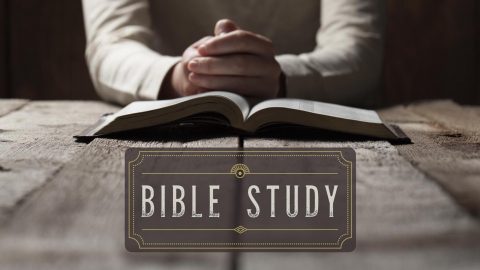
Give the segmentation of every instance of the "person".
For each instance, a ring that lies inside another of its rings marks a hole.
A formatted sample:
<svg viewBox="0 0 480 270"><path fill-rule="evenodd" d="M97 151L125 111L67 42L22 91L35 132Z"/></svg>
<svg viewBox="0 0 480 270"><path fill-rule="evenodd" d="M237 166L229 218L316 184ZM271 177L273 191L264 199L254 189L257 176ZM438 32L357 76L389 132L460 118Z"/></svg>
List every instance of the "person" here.
<svg viewBox="0 0 480 270"><path fill-rule="evenodd" d="M103 99L120 104L127 104L136 100L168 99L215 90L231 91L245 96L265 99L279 97L299 98L344 104L358 104L369 100L377 87L381 71L384 21L384 5L382 0L216 0L150 0L82 0L87 39L86 56L89 70L97 92Z"/></svg>

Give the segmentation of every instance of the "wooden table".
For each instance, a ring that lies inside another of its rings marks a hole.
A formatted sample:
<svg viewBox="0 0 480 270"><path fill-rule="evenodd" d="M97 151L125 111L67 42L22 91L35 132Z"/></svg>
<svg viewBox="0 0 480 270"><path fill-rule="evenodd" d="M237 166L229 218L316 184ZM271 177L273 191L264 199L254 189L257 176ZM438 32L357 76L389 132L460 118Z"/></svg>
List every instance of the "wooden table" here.
<svg viewBox="0 0 480 270"><path fill-rule="evenodd" d="M0 269L7 269L165 269L287 269L301 267L305 269L344 269L348 267L363 269L435 268L440 269L480 269L480 112L480 107L460 106L450 101L437 101L390 108L380 112L384 119L399 124L415 143L395 146L385 141L354 140L350 137L337 139L307 136L292 136L288 139L268 138L240 138L228 135L196 133L174 130L161 135L134 140L122 139L96 139L88 144L75 142L71 136L95 121L101 114L118 110L118 108L101 102L0 100ZM352 253L130 253L124 249L124 151L130 147L236 147L242 144L246 147L353 147L357 154L357 250Z"/></svg>

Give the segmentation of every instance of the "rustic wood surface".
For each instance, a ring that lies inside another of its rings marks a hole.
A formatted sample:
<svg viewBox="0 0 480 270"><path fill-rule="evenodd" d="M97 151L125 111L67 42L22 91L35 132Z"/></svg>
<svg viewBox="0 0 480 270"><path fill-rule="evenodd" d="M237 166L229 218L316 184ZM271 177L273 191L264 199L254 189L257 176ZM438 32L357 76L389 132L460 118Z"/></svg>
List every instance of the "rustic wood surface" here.
<svg viewBox="0 0 480 270"><path fill-rule="evenodd" d="M327 265L326 269L345 269L354 265L358 269L462 269L480 265L480 244L480 225L478 221L455 204L449 196L432 181L400 155L395 147L387 142L375 141L353 142L325 142L265 139L247 139L244 143L244 147L353 147L357 154L357 215L357 249L351 254L322 253L294 254L272 253L246 253L241 256L240 263L246 269L293 269L300 261L303 269L317 269L321 265ZM462 258L461 264L458 257Z"/></svg>
<svg viewBox="0 0 480 270"><path fill-rule="evenodd" d="M24 106L24 105L28 103L28 101L27 100L17 99L12 99L6 100L4 99L0 99L0 117L5 115L15 110L17 110Z"/></svg>
<svg viewBox="0 0 480 270"><path fill-rule="evenodd" d="M291 130L276 137L240 138L221 133L202 130L193 131L178 129L168 130L161 134L131 134L113 139L96 139L88 144L75 142L71 136L93 122L103 113L115 111L117 107L98 102L30 102L23 100L0 100L0 264L2 269L230 269L288 269L300 267L304 269L344 269L351 266L360 269L386 268L391 269L427 268L448 269L478 269L480 265L480 231L478 195L480 191L479 152L479 107L461 107L449 101L443 101L395 107L381 111L382 117L400 125L413 140L415 144L393 145L385 141L373 141L345 136L333 137L316 133L298 134ZM130 147L235 147L242 145L246 147L353 147L357 153L357 249L352 253L157 253L141 254L127 252L124 247L124 151Z"/></svg>
<svg viewBox="0 0 480 270"><path fill-rule="evenodd" d="M2 110L9 107L12 111L3 115L0 119L0 165L2 169L0 176L0 222L3 222L4 218L9 216L9 212L30 193L41 187L47 182L51 180L53 176L85 146L72 140L72 134L86 127L97 119L101 114L111 111L117 108L98 102L69 102L65 103L47 102L37 102L23 103L17 100L13 100L10 106L2 106ZM17 181L12 185L12 180Z"/></svg>
<svg viewBox="0 0 480 270"><path fill-rule="evenodd" d="M414 144L397 146L398 151L424 173L435 180L463 206L474 215L480 215L480 107L466 106L462 107L450 101L433 102L416 104L408 106L398 107L381 112L385 120L396 122L412 139ZM408 119L412 118L406 114L396 113L403 110L418 117L413 121Z"/></svg>
<svg viewBox="0 0 480 270"><path fill-rule="evenodd" d="M0 174L3 184L0 190L5 225L0 234L0 259L3 267L15 269L131 269L134 265L136 269L168 269L174 267L189 269L224 269L229 267L230 257L224 253L199 254L189 253L137 254L127 252L124 247L124 175L124 151L129 147L236 147L239 140L235 137L227 137L205 140L201 139L185 141L186 134L176 133L165 135L163 140L138 141L97 139L87 145L75 142L72 136L96 120L101 114L117 110L117 108L97 102L31 102L21 110L7 115L0 119L0 126L10 129L15 133L2 135L1 139L10 140L11 144L5 144L0 161L9 170ZM12 185L11 180L17 180L20 184Z"/></svg>

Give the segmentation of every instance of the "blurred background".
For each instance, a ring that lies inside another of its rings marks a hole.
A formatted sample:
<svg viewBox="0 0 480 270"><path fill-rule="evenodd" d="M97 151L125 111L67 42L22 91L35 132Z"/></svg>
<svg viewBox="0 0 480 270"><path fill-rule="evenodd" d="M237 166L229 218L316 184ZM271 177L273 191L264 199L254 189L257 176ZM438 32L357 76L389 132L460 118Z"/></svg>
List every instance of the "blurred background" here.
<svg viewBox="0 0 480 270"><path fill-rule="evenodd" d="M463 104L480 104L480 0L386 0L388 5L388 22L386 34L385 54L380 101L381 105L388 105L428 99L452 99ZM98 99L88 74L84 57L85 39L81 4L81 0L1 0L0 13L0 98L55 99Z"/></svg>

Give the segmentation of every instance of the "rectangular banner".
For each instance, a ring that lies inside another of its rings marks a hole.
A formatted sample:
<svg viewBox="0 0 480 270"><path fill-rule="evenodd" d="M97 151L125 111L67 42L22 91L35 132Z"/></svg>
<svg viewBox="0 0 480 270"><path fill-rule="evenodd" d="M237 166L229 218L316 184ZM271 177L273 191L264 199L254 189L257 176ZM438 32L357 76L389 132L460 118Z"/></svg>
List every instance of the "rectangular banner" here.
<svg viewBox="0 0 480 270"><path fill-rule="evenodd" d="M277 149L263 148L257 149L185 148L169 149L127 149L125 157L125 246L130 251L351 251L355 249L355 170L356 158L354 150L350 148L326 149L293 149L283 148Z"/></svg>

